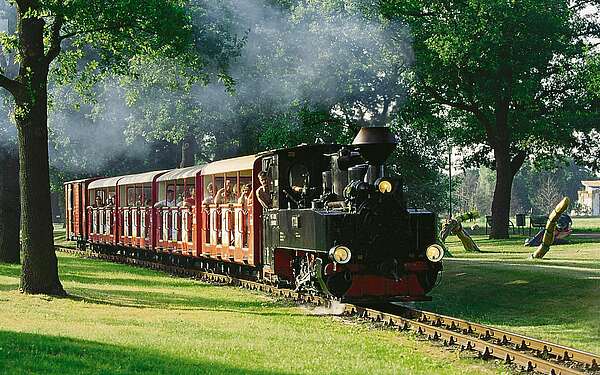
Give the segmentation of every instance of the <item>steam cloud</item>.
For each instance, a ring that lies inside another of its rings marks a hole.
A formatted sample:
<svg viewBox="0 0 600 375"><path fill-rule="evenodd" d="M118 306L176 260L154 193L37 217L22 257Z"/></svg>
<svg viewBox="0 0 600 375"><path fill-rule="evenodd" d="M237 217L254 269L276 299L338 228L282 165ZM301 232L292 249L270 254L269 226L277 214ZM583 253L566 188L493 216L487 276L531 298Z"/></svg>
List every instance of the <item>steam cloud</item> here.
<svg viewBox="0 0 600 375"><path fill-rule="evenodd" d="M332 108L342 105L351 109L361 105L357 94L379 98L381 92L393 96L393 104L397 106L404 99L405 91L401 79L403 69L413 61L407 28L399 24L384 24L376 18L366 16L356 9L344 12L331 10L312 2L301 3L291 11L273 6L262 0L197 0L207 10L201 21L216 24L230 20L235 34L247 39L239 57L230 66L230 75L236 80L235 95L228 94L222 84L214 82L206 86L196 86L192 91L192 99L201 110L204 118L191 126L210 127L217 123L235 128L242 112L250 107L272 113L288 112L301 103ZM51 163L56 167L77 172L98 173L117 155L124 153L142 158L150 151L145 142L133 146L124 142L124 133L128 133L128 121L134 113L125 103L123 88L114 82L108 82L99 90L98 105L77 111L58 104L50 114L51 131L57 140L56 150L51 150ZM63 88L54 96L57 102L74 95L70 88ZM83 154L66 160L62 155L65 149L78 150ZM160 104L164 92L150 98ZM148 134L142 129L136 129L138 136Z"/></svg>

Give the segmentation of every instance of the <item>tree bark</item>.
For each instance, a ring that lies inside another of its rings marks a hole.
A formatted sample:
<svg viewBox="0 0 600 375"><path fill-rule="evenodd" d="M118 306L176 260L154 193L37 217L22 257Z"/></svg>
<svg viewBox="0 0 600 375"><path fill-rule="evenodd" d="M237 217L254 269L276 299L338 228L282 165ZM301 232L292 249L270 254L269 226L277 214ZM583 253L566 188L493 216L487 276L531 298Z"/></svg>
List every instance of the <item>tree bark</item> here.
<svg viewBox="0 0 600 375"><path fill-rule="evenodd" d="M509 238L509 225L510 205L513 177L508 149L495 151L496 171L496 181L492 204L492 218L490 238L497 239L502 239Z"/></svg>
<svg viewBox="0 0 600 375"><path fill-rule="evenodd" d="M54 249L50 191L48 156L47 103L47 82L50 59L44 53L44 20L38 17L19 18L19 38L22 60L19 75L20 82L25 89L23 93L15 97L15 117L18 133L20 168L23 261L20 288L23 293L58 295L66 295L58 276L58 264Z"/></svg>
<svg viewBox="0 0 600 375"><path fill-rule="evenodd" d="M16 147L8 146L0 146L0 187L0 262L20 264L20 243L19 239L20 221L19 176L18 159Z"/></svg>

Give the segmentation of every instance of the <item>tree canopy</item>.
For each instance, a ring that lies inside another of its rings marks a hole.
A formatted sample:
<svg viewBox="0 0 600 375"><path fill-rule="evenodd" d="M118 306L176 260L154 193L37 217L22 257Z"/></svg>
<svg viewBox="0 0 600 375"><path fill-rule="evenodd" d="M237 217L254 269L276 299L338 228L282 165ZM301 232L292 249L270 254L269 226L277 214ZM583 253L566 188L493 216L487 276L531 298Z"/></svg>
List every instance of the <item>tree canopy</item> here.
<svg viewBox="0 0 600 375"><path fill-rule="evenodd" d="M57 274L57 262L53 247L53 243L48 156L48 77L51 70L58 83L75 81L82 92L105 73L130 74L131 62L137 59L163 57L181 61L188 70L201 73L208 61L199 51L205 51L207 56L221 56L220 49L208 48L215 33L195 26L192 21L195 14L190 11L196 5L174 0L152 1L86 1L76 0L67 2L50 0L46 1L16 0L17 13L16 34L3 33L0 42L4 50L15 53L19 69L15 76L4 69L0 75L0 86L12 94L15 104L14 116L18 135L19 146L23 252L24 256L20 290L31 293L65 294Z"/></svg>
<svg viewBox="0 0 600 375"><path fill-rule="evenodd" d="M456 146L462 147L464 163L468 165L488 165L495 169L497 175L492 208L492 237L508 236L508 212L513 178L527 158L543 163L572 156L597 168L597 158L590 157L589 151L598 152L598 137L594 137L600 124L600 97L596 91L598 51L594 44L600 32L598 9L592 7L589 13L586 7L598 3L593 1L574 2L559 0L541 2L533 0L502 2L488 0L468 1L406 1L384 0L381 6L382 13L392 19L403 19L410 27L415 58L413 87L410 96L419 103L420 111L415 117L424 113L442 118L443 122L422 123L430 129L441 124Z"/></svg>

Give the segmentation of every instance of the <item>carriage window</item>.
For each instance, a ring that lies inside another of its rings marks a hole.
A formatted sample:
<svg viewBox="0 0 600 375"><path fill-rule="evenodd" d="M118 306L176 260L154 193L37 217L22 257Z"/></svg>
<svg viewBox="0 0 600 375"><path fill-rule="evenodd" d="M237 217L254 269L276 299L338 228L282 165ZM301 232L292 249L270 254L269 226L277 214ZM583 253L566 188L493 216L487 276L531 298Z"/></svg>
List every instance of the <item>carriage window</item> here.
<svg viewBox="0 0 600 375"><path fill-rule="evenodd" d="M290 169L289 174L289 183L291 188L297 187L298 188L302 188L306 186L309 186L310 182L310 178L308 168L304 164L298 163L293 165Z"/></svg>
<svg viewBox="0 0 600 375"><path fill-rule="evenodd" d="M126 192L127 202L126 206L134 206L136 197L135 194L135 187L126 187Z"/></svg>
<svg viewBox="0 0 600 375"><path fill-rule="evenodd" d="M105 205L106 203L106 193L104 190L96 189L92 189L89 193L89 203L87 203L91 206L100 207Z"/></svg>
<svg viewBox="0 0 600 375"><path fill-rule="evenodd" d="M142 190L143 196L144 206L148 207L152 205L152 199L151 186L144 186L143 191Z"/></svg>

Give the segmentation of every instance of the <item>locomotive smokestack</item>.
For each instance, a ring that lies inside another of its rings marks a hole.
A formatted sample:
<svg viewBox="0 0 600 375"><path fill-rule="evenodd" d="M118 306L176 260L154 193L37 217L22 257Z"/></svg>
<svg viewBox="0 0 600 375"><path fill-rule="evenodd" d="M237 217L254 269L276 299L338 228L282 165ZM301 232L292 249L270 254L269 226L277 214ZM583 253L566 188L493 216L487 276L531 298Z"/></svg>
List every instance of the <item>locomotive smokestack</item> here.
<svg viewBox="0 0 600 375"><path fill-rule="evenodd" d="M396 139L388 127L363 127L356 136L352 144L358 148L363 158L370 166L368 175L366 178L367 182L373 182L378 178L383 176L383 164L395 149L397 144Z"/></svg>

